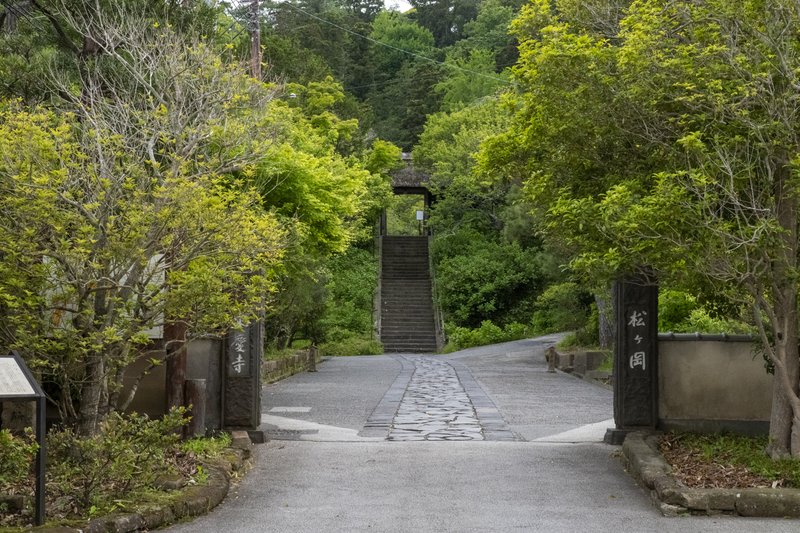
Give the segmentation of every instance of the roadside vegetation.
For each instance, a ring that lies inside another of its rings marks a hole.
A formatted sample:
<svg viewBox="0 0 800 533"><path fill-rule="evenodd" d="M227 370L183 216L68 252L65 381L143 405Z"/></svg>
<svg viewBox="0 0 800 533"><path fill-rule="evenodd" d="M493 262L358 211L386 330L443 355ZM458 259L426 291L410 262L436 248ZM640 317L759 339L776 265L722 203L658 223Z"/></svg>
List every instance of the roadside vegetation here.
<svg viewBox="0 0 800 533"><path fill-rule="evenodd" d="M114 414L108 417L96 434L90 438L81 437L71 428L52 429L47 436L46 503L48 525L80 525L85 519L116 512L131 511L167 499L172 491L168 487L203 484L207 481L206 465L220 456L231 443L230 435L223 433L215 437L181 440L181 431L187 422L184 410L177 410L158 420L135 414L126 415ZM32 434L16 436L7 430L0 430L0 505L4 506L0 519L0 527L23 528L32 522L34 487L32 464L38 446ZM16 508L22 496L25 503L21 509Z"/></svg>
<svg viewBox="0 0 800 533"><path fill-rule="evenodd" d="M688 487L705 488L738 488L753 487L774 488L778 487L791 488L800 488L800 460L793 458L773 460L764 453L768 440L767 436L753 437L726 434L718 435L701 435L685 433L669 433L661 438L660 449L667 461L673 469L672 474Z"/></svg>
<svg viewBox="0 0 800 533"><path fill-rule="evenodd" d="M390 175L407 151L428 175L436 201L429 215L437 292L452 350L559 331L573 331L569 344L609 349L613 341L612 282L621 275L646 273L660 284L661 331L754 334L776 379L768 450L773 457L800 456L800 359L798 351L800 108L796 94L800 83L800 14L794 1L547 0L413 1L409 13L394 12L371 0L293 1L261 6L258 33L251 26L251 2L6 0L0 3L0 351L18 350L46 389L64 429L51 433L56 464L51 483L64 489L54 506L64 517L110 510L139 488L126 468L183 469L181 445L172 437L178 414L152 422L124 415L133 400L121 385L126 367L143 357L155 368L195 339L219 334L263 316L269 357L313 344L329 355L380 353L372 331L377 262L372 246L378 215L389 206L400 232L414 233L416 203L392 199ZM21 431L0 434L4 483L24 482L20 464L31 454L30 439ZM112 447L144 454L135 464L111 457ZM97 494L80 479L70 488L67 479L96 472ZM135 444L129 430L135 423L147 428L147 442ZM161 347L151 341L164 331L178 332ZM119 468L119 478L104 485L102 475Z"/></svg>

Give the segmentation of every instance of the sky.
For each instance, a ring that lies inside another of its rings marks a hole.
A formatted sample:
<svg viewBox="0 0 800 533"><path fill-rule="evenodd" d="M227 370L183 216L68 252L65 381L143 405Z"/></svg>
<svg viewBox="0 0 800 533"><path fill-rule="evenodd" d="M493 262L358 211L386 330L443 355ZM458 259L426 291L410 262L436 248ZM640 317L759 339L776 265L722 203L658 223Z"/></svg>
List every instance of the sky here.
<svg viewBox="0 0 800 533"><path fill-rule="evenodd" d="M404 12L411 8L411 6L409 2L405 0L384 0L384 4L387 9L395 9L401 12Z"/></svg>

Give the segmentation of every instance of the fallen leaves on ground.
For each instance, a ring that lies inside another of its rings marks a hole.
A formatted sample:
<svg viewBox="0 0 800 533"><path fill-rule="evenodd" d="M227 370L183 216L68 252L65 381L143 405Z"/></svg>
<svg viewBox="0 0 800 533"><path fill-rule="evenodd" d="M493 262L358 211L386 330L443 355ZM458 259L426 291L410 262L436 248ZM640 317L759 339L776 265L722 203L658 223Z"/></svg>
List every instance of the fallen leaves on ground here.
<svg viewBox="0 0 800 533"><path fill-rule="evenodd" d="M662 437L660 444L660 449L666 461L672 468L674 477L687 486L694 488L765 488L781 486L781 482L777 482L751 472L744 466L733 464L720 457L706 458L701 451L688 446L680 437L673 434L667 434Z"/></svg>

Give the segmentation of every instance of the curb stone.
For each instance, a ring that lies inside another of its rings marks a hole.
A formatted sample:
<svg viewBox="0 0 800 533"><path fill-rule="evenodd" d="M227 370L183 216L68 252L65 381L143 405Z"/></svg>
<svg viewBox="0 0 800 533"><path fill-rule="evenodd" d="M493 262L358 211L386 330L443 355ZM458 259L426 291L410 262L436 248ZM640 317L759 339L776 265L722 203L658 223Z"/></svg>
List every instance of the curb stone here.
<svg viewBox="0 0 800 533"><path fill-rule="evenodd" d="M81 528L60 526L35 528L30 530L39 533L129 533L150 530L169 525L177 521L205 514L222 502L229 492L232 473L242 471L246 460L252 456L252 446L248 441L246 446L225 449L222 456L202 465L208 474L207 484L200 486L186 486L175 491L166 502L145 507L134 512L114 514L90 520Z"/></svg>
<svg viewBox="0 0 800 533"><path fill-rule="evenodd" d="M709 515L728 514L750 517L800 517L800 489L775 488L707 489L686 487L671 475L671 468L664 459L658 449L658 440L659 434L650 432L637 432L627 435L623 444L623 458L629 472L638 482L651 491L651 497L664 516L677 516L689 514L705 514Z"/></svg>

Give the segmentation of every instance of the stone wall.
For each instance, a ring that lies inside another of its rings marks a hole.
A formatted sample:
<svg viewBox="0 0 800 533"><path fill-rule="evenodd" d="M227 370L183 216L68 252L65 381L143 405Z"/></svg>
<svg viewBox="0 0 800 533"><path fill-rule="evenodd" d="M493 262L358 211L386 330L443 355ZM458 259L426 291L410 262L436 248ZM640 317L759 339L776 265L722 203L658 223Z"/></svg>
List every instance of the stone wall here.
<svg viewBox="0 0 800 533"><path fill-rule="evenodd" d="M307 352L302 352L290 357L274 360L266 361L262 363L262 367L263 379L265 383L272 383L308 369L308 357ZM321 357L318 350L316 362L321 362Z"/></svg>
<svg viewBox="0 0 800 533"><path fill-rule="evenodd" d="M767 432L772 400L772 376L765 371L763 357L754 353L752 342L742 339L735 341L718 338L690 339L673 336L670 341L662 339L659 343L659 424L664 429L682 429L708 432L727 431L750 434Z"/></svg>

